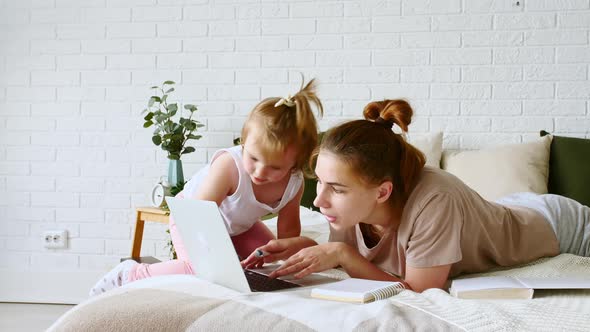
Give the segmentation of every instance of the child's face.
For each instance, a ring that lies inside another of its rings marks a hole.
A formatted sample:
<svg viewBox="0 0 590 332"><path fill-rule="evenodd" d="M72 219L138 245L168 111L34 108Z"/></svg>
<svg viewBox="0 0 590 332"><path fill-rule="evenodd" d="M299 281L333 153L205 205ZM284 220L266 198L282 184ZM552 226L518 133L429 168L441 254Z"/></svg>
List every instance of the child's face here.
<svg viewBox="0 0 590 332"><path fill-rule="evenodd" d="M256 185L260 185L272 183L280 181L286 176L291 174L291 171L295 164L296 158L296 150L294 146L289 146L284 153L273 158L266 158L260 145L257 144L259 136L254 129L248 136L243 149L243 166L250 176L252 182Z"/></svg>
<svg viewBox="0 0 590 332"><path fill-rule="evenodd" d="M320 151L317 160L315 171L318 179L317 188L317 195L313 204L319 208L333 228L338 229L343 229L351 227L361 222L370 223L369 219L377 204L377 199L379 195L379 187L369 186L359 180L359 176L353 172L350 166L333 154L325 151Z"/></svg>

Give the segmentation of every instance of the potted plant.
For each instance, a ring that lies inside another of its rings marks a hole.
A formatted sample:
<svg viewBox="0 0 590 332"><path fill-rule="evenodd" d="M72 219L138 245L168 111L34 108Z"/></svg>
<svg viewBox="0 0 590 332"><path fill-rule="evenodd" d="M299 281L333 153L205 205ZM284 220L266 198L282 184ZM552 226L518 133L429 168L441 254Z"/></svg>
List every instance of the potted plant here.
<svg viewBox="0 0 590 332"><path fill-rule="evenodd" d="M181 158L182 155L194 152L195 148L186 144L190 140L199 140L202 136L194 133L200 128L205 126L193 118L194 114L198 110L196 106L191 104L185 104L183 108L180 108L177 103L168 103L168 97L174 90L175 81L164 81L161 86L153 86L154 93L149 99L147 108L142 113L147 113L144 118L143 128L155 127L152 137L152 141L156 146L160 146L166 153L169 160L168 175L168 183L172 187L172 191L180 191L185 182L184 181ZM188 117L183 116L183 109L188 111Z"/></svg>

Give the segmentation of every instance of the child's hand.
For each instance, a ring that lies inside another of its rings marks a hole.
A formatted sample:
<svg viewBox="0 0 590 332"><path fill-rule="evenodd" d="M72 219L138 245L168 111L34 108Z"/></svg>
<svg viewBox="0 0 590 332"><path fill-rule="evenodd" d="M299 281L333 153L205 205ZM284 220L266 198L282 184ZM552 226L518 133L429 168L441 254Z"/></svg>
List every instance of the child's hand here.
<svg viewBox="0 0 590 332"><path fill-rule="evenodd" d="M276 239L270 241L265 245L260 247L250 254L246 259L241 262L242 268L260 268L264 263L268 263L286 259L303 248L318 244L316 242L306 237L292 237L294 238Z"/></svg>
<svg viewBox="0 0 590 332"><path fill-rule="evenodd" d="M268 255L269 254L265 252L260 249L256 249L255 251L250 254L247 258L241 261L242 268L250 269L253 268L260 268L264 265L264 261L263 257Z"/></svg>

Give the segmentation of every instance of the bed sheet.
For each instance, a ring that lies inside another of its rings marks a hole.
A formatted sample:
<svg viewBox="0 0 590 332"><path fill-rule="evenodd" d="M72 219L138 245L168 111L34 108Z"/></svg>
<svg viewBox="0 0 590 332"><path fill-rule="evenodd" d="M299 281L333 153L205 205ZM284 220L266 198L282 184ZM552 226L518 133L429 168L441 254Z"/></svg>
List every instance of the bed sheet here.
<svg viewBox="0 0 590 332"><path fill-rule="evenodd" d="M227 288L187 275L176 275L151 278L132 283L81 303L65 314L51 327L48 331L191 331L195 330L284 331L361 331L372 330L431 331L590 331L590 290L536 290L533 300L463 300L452 297L443 290L433 289L420 293L404 291L388 299L367 304L354 304L314 299L310 297L311 286L279 292L242 294ZM544 258L537 261L508 269L500 269L470 276L496 276L557 277L561 276L590 278L590 258L563 254L552 258ZM322 215L302 207L301 214L303 233L320 243L328 241L328 226ZM321 275L338 279L347 278L346 274L339 270L330 270ZM271 229L275 229L276 218L264 221Z"/></svg>

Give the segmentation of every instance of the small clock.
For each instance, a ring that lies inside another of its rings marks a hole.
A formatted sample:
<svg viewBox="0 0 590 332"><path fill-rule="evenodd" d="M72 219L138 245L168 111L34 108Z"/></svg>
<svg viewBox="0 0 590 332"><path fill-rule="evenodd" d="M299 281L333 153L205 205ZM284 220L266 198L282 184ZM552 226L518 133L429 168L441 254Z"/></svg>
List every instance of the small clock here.
<svg viewBox="0 0 590 332"><path fill-rule="evenodd" d="M151 202L152 206L160 208L166 206L165 197L167 196L171 196L169 183L161 178L160 177L160 181L152 188L151 197Z"/></svg>

